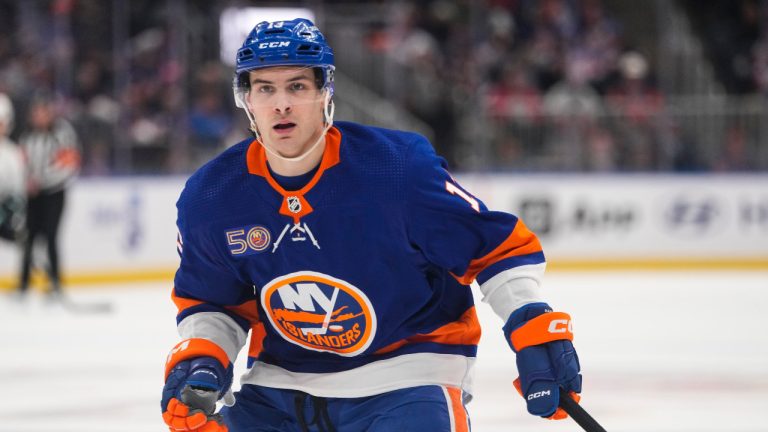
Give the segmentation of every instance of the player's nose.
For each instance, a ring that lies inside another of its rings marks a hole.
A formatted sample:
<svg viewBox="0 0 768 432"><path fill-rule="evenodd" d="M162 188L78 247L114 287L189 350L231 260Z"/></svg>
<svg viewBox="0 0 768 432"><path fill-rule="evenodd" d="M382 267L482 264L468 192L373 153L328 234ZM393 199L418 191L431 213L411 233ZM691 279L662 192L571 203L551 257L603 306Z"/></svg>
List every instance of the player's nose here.
<svg viewBox="0 0 768 432"><path fill-rule="evenodd" d="M292 101L290 96L285 92L278 92L274 101L274 110L279 113L286 113L291 111L292 105Z"/></svg>

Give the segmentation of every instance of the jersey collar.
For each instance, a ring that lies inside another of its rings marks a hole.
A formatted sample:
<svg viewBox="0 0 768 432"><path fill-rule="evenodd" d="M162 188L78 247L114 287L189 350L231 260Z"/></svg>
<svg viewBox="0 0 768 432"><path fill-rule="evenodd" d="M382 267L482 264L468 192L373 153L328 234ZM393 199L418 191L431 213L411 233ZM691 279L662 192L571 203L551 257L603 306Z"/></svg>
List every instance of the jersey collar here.
<svg viewBox="0 0 768 432"><path fill-rule="evenodd" d="M327 131L325 139L326 145L318 170L310 181L298 191L286 191L270 174L267 164L266 150L255 138L250 144L246 156L247 167L250 174L263 177L274 190L284 197L280 213L294 218L297 223L300 218L313 210L304 197L317 183L325 171L340 162L340 154L341 132L334 126ZM289 198L297 198L302 202L301 211L288 211Z"/></svg>

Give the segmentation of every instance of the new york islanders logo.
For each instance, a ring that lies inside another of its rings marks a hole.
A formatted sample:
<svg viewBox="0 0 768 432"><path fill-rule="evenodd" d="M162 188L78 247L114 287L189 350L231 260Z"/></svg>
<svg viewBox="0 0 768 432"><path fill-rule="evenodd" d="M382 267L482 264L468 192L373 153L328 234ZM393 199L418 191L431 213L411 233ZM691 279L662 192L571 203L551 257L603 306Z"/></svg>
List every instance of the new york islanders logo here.
<svg viewBox="0 0 768 432"><path fill-rule="evenodd" d="M286 340L304 348L316 351L329 352L348 357L356 356L364 351L370 344L376 332L376 316L368 298L361 290L346 282L321 273L303 271L286 275L273 280L261 290L261 302L274 329Z"/></svg>

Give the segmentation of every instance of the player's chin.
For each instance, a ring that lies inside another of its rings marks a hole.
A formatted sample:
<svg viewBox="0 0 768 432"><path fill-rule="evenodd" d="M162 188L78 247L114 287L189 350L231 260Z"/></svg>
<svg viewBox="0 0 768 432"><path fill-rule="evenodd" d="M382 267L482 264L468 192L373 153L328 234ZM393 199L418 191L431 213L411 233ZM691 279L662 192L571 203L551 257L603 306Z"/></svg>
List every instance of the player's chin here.
<svg viewBox="0 0 768 432"><path fill-rule="evenodd" d="M290 143L278 141L277 142L276 150L279 155L286 158L292 158L300 156L302 153L302 148L292 145L285 145Z"/></svg>

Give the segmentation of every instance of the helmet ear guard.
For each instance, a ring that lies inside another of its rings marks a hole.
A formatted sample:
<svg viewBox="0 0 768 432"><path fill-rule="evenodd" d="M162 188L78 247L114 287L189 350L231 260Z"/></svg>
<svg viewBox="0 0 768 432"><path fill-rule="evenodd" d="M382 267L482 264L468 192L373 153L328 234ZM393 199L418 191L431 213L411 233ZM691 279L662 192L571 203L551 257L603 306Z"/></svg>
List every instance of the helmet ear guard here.
<svg viewBox="0 0 768 432"><path fill-rule="evenodd" d="M236 108L248 109L245 99L250 88L250 86L247 82L243 84L242 79L246 76L242 74L240 75L235 75L233 82L233 91Z"/></svg>

